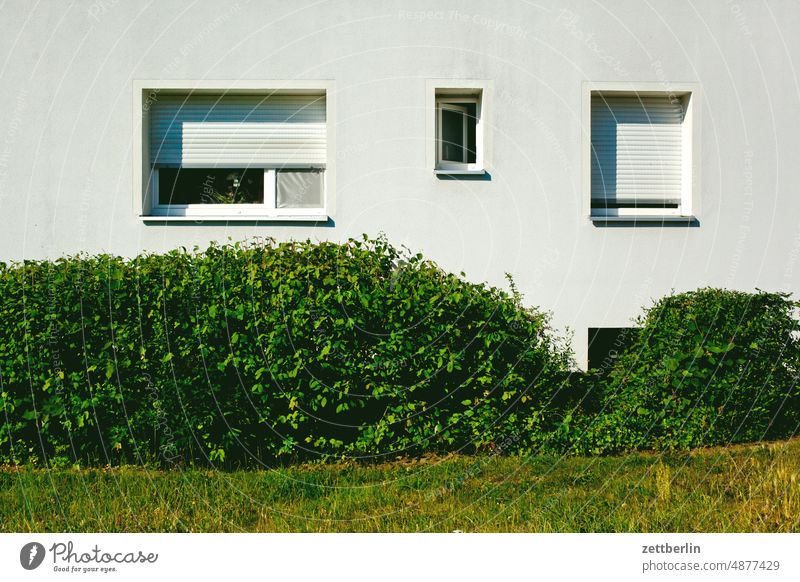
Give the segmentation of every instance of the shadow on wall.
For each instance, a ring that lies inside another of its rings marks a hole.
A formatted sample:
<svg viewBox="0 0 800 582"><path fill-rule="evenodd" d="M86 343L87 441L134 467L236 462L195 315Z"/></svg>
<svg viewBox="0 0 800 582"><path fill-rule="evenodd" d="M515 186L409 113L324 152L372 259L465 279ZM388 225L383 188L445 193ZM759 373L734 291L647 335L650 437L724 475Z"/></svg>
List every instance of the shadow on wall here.
<svg viewBox="0 0 800 582"><path fill-rule="evenodd" d="M480 172L482 173L468 174L455 174L437 173L436 175L439 180L475 181L491 181L493 176L488 172Z"/></svg>
<svg viewBox="0 0 800 582"><path fill-rule="evenodd" d="M170 228L200 226L204 225L234 227L240 226L244 227L253 226L273 225L298 226L312 226L316 228L333 228L336 224L334 220L330 217L325 221L292 220L278 219L229 220L221 219L209 219L187 220L174 221L174 218L158 216L148 216L144 218L144 223L149 226L165 226L168 224Z"/></svg>
<svg viewBox="0 0 800 582"><path fill-rule="evenodd" d="M637 220L634 218L627 218L624 220L593 220L594 226L598 228L657 228L661 229L666 228L694 228L700 226L700 222L696 217L682 220L655 220L651 219L645 220Z"/></svg>

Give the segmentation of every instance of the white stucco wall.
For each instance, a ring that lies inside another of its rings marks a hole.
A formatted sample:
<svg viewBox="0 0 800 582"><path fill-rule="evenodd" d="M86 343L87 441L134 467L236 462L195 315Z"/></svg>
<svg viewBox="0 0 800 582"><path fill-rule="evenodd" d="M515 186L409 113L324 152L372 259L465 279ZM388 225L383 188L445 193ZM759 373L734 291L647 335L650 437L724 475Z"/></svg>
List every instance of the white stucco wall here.
<svg viewBox="0 0 800 582"><path fill-rule="evenodd" d="M645 3L639 0L591 1L337 1L327 2L90 0L74 2L12 0L0 8L0 261L102 251L125 255L255 236L336 240L384 231L394 243L422 251L451 271L464 271L469 279L504 285L504 272L512 272L527 301L553 311L556 326L572 329L579 362L585 360L587 327L624 326L652 297L706 285L800 292L800 35L800 5L791 0ZM330 227L295 224L145 224L134 213L133 86L140 79L234 80L319 79L335 82L336 204ZM581 94L585 82L695 83L702 92L700 151L696 159L695 226L594 225L583 212ZM491 80L493 92L490 181L437 180L426 160L426 81L445 78Z"/></svg>

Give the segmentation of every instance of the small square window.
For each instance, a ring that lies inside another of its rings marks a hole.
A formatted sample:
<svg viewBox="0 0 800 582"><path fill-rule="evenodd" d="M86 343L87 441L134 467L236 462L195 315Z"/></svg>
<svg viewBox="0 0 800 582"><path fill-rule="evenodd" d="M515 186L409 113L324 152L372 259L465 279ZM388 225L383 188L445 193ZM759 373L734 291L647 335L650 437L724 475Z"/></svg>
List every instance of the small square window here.
<svg viewBox="0 0 800 582"><path fill-rule="evenodd" d="M482 89L441 89L436 91L435 98L436 115L435 140L436 159L435 167L436 173L484 173L484 158L483 153L484 141L483 132L484 125L481 120L482 108Z"/></svg>

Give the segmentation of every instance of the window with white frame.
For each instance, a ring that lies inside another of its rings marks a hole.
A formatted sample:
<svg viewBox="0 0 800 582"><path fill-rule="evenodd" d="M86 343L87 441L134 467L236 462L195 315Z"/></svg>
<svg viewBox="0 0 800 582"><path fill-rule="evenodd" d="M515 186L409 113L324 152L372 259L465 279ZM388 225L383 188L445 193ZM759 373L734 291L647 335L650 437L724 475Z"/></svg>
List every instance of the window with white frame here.
<svg viewBox="0 0 800 582"><path fill-rule="evenodd" d="M324 92L297 93L263 92L224 93L159 91L147 108L149 183L145 197L147 214L153 216L219 217L238 216L270 217L316 215L324 214L327 150L326 97Z"/></svg>
<svg viewBox="0 0 800 582"><path fill-rule="evenodd" d="M591 124L591 214L593 218L622 217L678 217L691 215L692 163L692 93L656 92L592 91L590 108Z"/></svg>
<svg viewBox="0 0 800 582"><path fill-rule="evenodd" d="M441 89L436 91L436 170L442 172L478 172L483 170L483 129L481 121L481 89Z"/></svg>

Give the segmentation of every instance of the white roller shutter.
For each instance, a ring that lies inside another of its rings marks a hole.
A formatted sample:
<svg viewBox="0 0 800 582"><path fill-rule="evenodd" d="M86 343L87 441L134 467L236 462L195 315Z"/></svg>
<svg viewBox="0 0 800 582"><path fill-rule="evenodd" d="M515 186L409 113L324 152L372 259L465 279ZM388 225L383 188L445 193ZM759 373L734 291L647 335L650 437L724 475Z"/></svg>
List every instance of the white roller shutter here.
<svg viewBox="0 0 800 582"><path fill-rule="evenodd" d="M303 165L320 166L326 163L326 104L324 95L275 95L267 97L255 95L229 95L223 96L201 95L165 95L158 98L150 110L150 157L153 164L189 167L234 167Z"/></svg>
<svg viewBox="0 0 800 582"><path fill-rule="evenodd" d="M679 204L681 200L682 154L684 109L680 100L667 95L645 96L623 96L593 95L591 102L591 195L593 203L608 203L616 205L653 204Z"/></svg>

